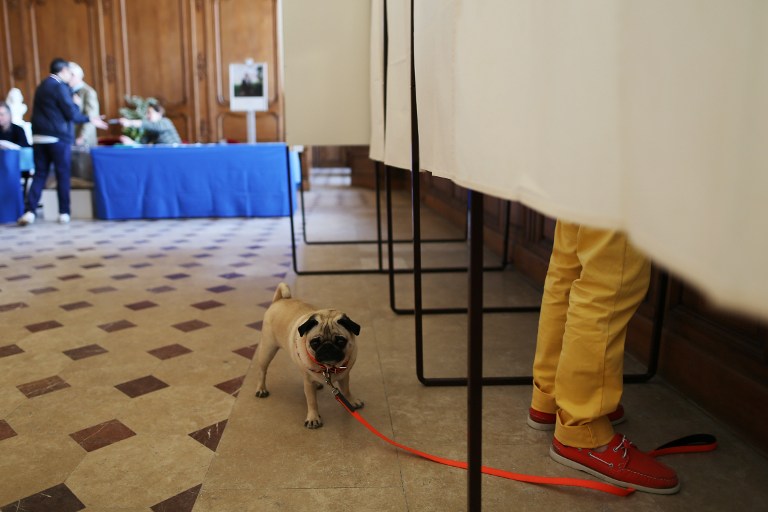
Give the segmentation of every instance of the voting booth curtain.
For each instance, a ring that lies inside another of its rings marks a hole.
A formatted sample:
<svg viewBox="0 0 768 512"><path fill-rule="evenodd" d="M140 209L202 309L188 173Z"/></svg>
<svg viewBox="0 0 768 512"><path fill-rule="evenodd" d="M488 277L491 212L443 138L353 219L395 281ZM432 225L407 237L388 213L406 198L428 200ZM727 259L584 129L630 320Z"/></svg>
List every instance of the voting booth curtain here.
<svg viewBox="0 0 768 512"><path fill-rule="evenodd" d="M768 106L768 4L759 0L676 1L648 0L641 2L598 0L543 2L532 0L419 0L414 7L414 45L421 168L465 187L524 204L547 215L592 225L626 230L634 243L659 263L698 286L717 303L768 317L768 267L763 263L768 246ZM386 5L389 43L385 162L406 169L411 147L401 136L410 133L408 59L410 33L409 0L389 0ZM374 10L374 27L382 24L383 9Z"/></svg>
<svg viewBox="0 0 768 512"><path fill-rule="evenodd" d="M667 1L590 0L543 2L535 0L419 0L414 3L414 53L421 168L470 189L522 203L546 215L600 227L625 229L634 243L662 265L699 287L716 303L768 317L768 266L763 263L768 247L768 89L768 3L759 0ZM290 144L370 144L370 157L407 170L411 166L410 116L410 0L332 0L313 10L313 2L284 1L287 133ZM369 31L353 31L348 25L371 26ZM300 38L311 39L311 44L298 44Z"/></svg>

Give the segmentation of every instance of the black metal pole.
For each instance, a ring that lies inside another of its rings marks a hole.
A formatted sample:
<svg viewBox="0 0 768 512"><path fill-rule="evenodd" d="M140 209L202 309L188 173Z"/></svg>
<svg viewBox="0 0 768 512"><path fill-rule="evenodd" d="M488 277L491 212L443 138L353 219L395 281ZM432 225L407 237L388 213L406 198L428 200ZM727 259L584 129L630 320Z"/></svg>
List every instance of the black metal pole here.
<svg viewBox="0 0 768 512"><path fill-rule="evenodd" d="M415 73L414 42L414 1L410 0L410 85L411 171L413 258L414 296L414 309L416 345L416 368L418 380L423 381L423 350L421 344L423 337L422 312L421 235L420 206L420 155Z"/></svg>
<svg viewBox="0 0 768 512"><path fill-rule="evenodd" d="M295 229L293 211L293 184L292 175L290 167L290 151L288 146L286 144L286 165L288 184L288 196L289 212L288 214L290 221L291 249L292 249L292 261L294 272L298 274L297 256L295 236Z"/></svg>
<svg viewBox="0 0 768 512"><path fill-rule="evenodd" d="M477 192L470 192L469 240L468 325L467 409L468 413L468 511L481 511L482 421L483 395L483 206L484 194Z"/></svg>
<svg viewBox="0 0 768 512"><path fill-rule="evenodd" d="M381 162L376 161L375 164L376 199L376 213L377 247L378 267L379 271L383 271L383 248L382 239L381 216L381 182L380 184L381 175L380 170Z"/></svg>

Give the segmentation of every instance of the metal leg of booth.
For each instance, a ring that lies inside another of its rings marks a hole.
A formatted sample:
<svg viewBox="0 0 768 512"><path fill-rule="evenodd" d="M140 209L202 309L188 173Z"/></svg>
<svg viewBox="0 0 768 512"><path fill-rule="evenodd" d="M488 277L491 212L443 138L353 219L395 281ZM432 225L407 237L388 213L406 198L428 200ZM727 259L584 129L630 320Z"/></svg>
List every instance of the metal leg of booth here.
<svg viewBox="0 0 768 512"><path fill-rule="evenodd" d="M306 217L303 184L299 186L303 235L305 242L309 245L320 245L363 244L376 243L378 247L378 268L356 269L343 269L307 270L299 269L298 264L292 190L294 185L291 183L290 166L289 164L287 170L290 187L289 189L290 225L293 270L298 275L357 275L382 273L386 272L390 274L409 274L414 271L410 269L394 269L392 257L389 261L389 267L385 270L383 266L383 240L381 230L380 192L380 172L379 168L381 164L376 162L376 171L377 193L376 197L377 209L377 240L352 240L320 241L306 242ZM412 243L413 239L395 240L392 233L393 229L391 193L391 183L387 189L386 209L387 229L388 236L387 241L388 246L398 243ZM421 269L423 273L452 272L466 272L466 267L438 267ZM442 243L465 242L466 238L451 239L447 238L421 240L421 243ZM502 262L498 267L494 267L487 270L502 270L506 259L506 252L502 257ZM385 165L385 174L389 184L389 168Z"/></svg>
<svg viewBox="0 0 768 512"><path fill-rule="evenodd" d="M510 218L511 202L507 200L505 211L505 229L501 261L497 267L480 267L485 271L502 271L506 269L507 265L510 230ZM423 273L447 273L468 272L468 267L421 268L421 242L420 237L414 236L414 253L416 244L419 244L419 264L414 263L413 270L408 270L407 273L418 273L420 282ZM418 226L414 223L414 229L421 231L420 226L421 209L420 202L420 183L418 175L411 174L412 217L419 219ZM390 308L397 314L406 315L415 315L415 309L407 309L398 307L396 303L396 296L395 275L398 271L389 271ZM501 313L536 312L540 310L540 305L524 306L487 307L482 310L486 313ZM421 308L421 314L458 314L467 313L467 307L455 307L453 308ZM385 184L387 201L391 201L391 185L388 173L385 173ZM392 270L394 257L392 244L388 244L388 268ZM392 225L391 218L388 217L387 222L388 227ZM472 223L469 215L468 215L467 227ZM387 209L388 215L392 211L389 203ZM471 208L471 199L468 203L468 207ZM388 233L389 238L392 233Z"/></svg>
<svg viewBox="0 0 768 512"><path fill-rule="evenodd" d="M300 197L300 204L302 224L302 236L304 244L309 245L346 245L369 244L377 244L379 248L379 270L383 272L382 250L383 244L383 240L381 230L382 217L381 212L381 173L380 169L383 164L377 161L374 164L377 237L376 239L348 240L309 240L307 236L308 231L307 229L304 182L302 180L299 187ZM423 240L423 243L434 243L467 242L466 229L463 238L447 238L429 239ZM392 243L412 243L412 239L394 239Z"/></svg>
<svg viewBox="0 0 768 512"><path fill-rule="evenodd" d="M416 375L420 382L427 386L466 386L469 379L458 377L425 377L424 372L424 350L423 315L436 312L423 308L422 295L423 291L421 265L421 248L418 238L421 220L418 210L414 207L413 228L415 236L414 245L414 308L413 312L415 321ZM668 283L668 274L664 271L660 271L657 283L651 340L646 372L624 375L624 382L631 383L645 382L651 379L657 372ZM527 306L504 308L487 308L483 306L482 287L479 291L470 289L468 309L438 310L438 314L466 313L471 315L479 310L483 313L523 313L540 311L540 306ZM470 237L470 276L474 272L482 272L482 230L480 236ZM531 385L533 376L523 376L482 377L483 385ZM476 211L472 206L469 225L475 228L483 225L482 212L471 214ZM419 188L417 183L413 191L414 202L418 196ZM390 276L390 297L395 296L391 290L393 286L393 276ZM475 200L483 196L474 191L471 196ZM474 281L470 278L470 287ZM470 335L473 329L470 325Z"/></svg>
<svg viewBox="0 0 768 512"><path fill-rule="evenodd" d="M513 384L531 384L533 377L484 377L482 360L483 356L483 304L482 253L483 214L481 194L472 194L477 203L471 207L469 292L468 297L468 359L466 379L434 378L424 378L422 346L423 332L420 312L421 300L415 296L416 313L417 354L417 375L422 384L435 386L467 385L468 435L468 511L481 511L482 425L482 390L484 385ZM650 354L646 373L625 375L624 382L633 383L645 382L655 375L658 364L668 283L668 274L662 270L658 275ZM421 285L415 283L416 292L421 295Z"/></svg>

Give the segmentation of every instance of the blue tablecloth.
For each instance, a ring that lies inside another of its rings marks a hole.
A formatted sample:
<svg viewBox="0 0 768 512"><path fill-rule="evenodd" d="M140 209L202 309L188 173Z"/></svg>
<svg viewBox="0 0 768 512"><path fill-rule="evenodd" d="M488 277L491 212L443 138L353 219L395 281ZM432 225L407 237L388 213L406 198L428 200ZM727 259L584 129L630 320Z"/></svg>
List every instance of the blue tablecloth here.
<svg viewBox="0 0 768 512"><path fill-rule="evenodd" d="M23 196L20 181L20 151L16 150L0 150L0 223L4 223L15 222L24 212Z"/></svg>
<svg viewBox="0 0 768 512"><path fill-rule="evenodd" d="M33 147L22 147L20 150L20 160L19 167L23 171L34 169Z"/></svg>
<svg viewBox="0 0 768 512"><path fill-rule="evenodd" d="M289 215L287 166L289 161L285 143L261 143L257 144L132 147L120 146L91 148L95 186L94 195L97 218L104 219L219 217L263 217ZM296 187L291 187L293 195Z"/></svg>

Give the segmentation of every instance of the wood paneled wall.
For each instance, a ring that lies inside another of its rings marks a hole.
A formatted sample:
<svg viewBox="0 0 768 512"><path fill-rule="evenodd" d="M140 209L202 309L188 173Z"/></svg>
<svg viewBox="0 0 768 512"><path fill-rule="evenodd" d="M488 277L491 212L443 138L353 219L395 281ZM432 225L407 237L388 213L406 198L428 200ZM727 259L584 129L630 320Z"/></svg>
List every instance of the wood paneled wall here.
<svg viewBox="0 0 768 512"><path fill-rule="evenodd" d="M2 35L0 58L0 98L12 87L19 87L29 108L26 119L30 117L35 87L48 73L48 65L53 58L62 57L79 63L85 72L85 80L95 88L99 95L102 113L116 118L126 95L152 96L161 100L183 139L190 142L214 142L224 139L245 140L247 133L245 113L229 111L229 64L251 58L257 62L266 62L269 70L269 111L257 113L257 136L259 141L275 141L284 139L282 87L278 76L279 62L277 0L0 0L0 31Z"/></svg>

